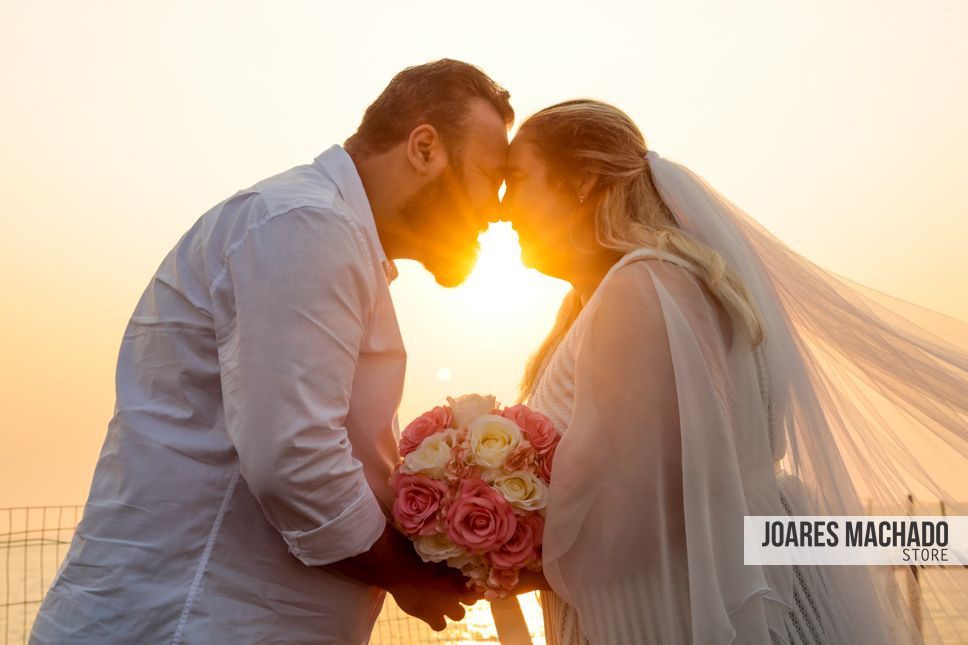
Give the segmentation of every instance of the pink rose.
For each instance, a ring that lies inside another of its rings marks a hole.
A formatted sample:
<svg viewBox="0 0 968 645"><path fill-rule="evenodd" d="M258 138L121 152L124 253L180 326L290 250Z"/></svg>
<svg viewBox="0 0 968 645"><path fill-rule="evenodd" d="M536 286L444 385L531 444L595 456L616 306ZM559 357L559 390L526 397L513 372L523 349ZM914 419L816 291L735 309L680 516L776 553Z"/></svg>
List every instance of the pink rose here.
<svg viewBox="0 0 968 645"><path fill-rule="evenodd" d="M501 415L517 424L522 430L526 438L532 445L539 455L543 455L553 449L558 440L558 434L551 420L543 414L534 411L522 404L503 409Z"/></svg>
<svg viewBox="0 0 968 645"><path fill-rule="evenodd" d="M536 461L537 457L534 447L527 443L523 442L508 455L503 466L507 472L524 471L531 471Z"/></svg>
<svg viewBox="0 0 968 645"><path fill-rule="evenodd" d="M447 483L421 475L409 475L397 473L390 479L395 495L392 511L392 516L402 531L409 535L431 535L437 532L437 513L448 491Z"/></svg>
<svg viewBox="0 0 968 645"><path fill-rule="evenodd" d="M543 455L539 456L536 465L536 472L546 483L550 484L554 456L557 448L557 441L549 452Z"/></svg>
<svg viewBox="0 0 968 645"><path fill-rule="evenodd" d="M500 569L519 569L533 562L539 558L544 526L544 519L539 515L535 513L517 517L517 525L514 535L506 542L496 550L490 553L488 557L493 567Z"/></svg>
<svg viewBox="0 0 968 645"><path fill-rule="evenodd" d="M471 479L463 481L455 499L449 506L446 517L448 536L453 543L465 547L473 553L482 553L494 550L509 540L515 532L516 521L512 508L500 494L481 479Z"/></svg>
<svg viewBox="0 0 968 645"><path fill-rule="evenodd" d="M445 477L449 480L455 482L460 480L475 479L480 478L481 472L481 468L474 464L469 463L469 446L466 440L467 434L467 429L456 430L451 459L445 467Z"/></svg>
<svg viewBox="0 0 968 645"><path fill-rule="evenodd" d="M490 600L507 597L509 593L518 584L519 576L517 569L508 569L492 568L489 574L487 582L487 588L484 592L485 599Z"/></svg>
<svg viewBox="0 0 968 645"><path fill-rule="evenodd" d="M446 406L438 406L421 415L408 425L402 433L399 445L400 456L405 456L419 447L423 440L427 437L447 430L453 422L453 416L450 408Z"/></svg>

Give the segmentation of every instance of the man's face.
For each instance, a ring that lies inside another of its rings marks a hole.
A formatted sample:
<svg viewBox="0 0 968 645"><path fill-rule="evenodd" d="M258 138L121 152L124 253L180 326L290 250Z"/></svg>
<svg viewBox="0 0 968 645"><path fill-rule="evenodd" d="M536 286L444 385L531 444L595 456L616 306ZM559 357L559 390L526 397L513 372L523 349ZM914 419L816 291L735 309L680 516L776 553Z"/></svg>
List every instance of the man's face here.
<svg viewBox="0 0 968 645"><path fill-rule="evenodd" d="M403 207L410 231L419 238L420 260L442 286L453 287L463 282L472 270L479 251L478 237L497 216L499 204L499 189L503 180L508 143L506 126L497 111L483 99L471 104L468 117L468 129L458 159L450 158L445 170L417 192Z"/></svg>

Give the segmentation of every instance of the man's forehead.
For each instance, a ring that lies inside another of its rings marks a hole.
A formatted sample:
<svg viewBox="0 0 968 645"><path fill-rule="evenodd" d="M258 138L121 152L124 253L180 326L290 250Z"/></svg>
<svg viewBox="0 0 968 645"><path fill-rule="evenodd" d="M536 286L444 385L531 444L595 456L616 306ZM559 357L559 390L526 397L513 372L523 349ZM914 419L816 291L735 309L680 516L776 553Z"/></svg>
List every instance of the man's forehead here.
<svg viewBox="0 0 968 645"><path fill-rule="evenodd" d="M477 98L473 100L469 106L467 117L467 143L486 154L506 156L508 144L508 132L507 127L496 108L485 100Z"/></svg>
<svg viewBox="0 0 968 645"><path fill-rule="evenodd" d="M506 155L507 159L506 163L508 167L516 167L522 165L526 165L534 159L534 153L533 146L531 145L519 135L511 142Z"/></svg>

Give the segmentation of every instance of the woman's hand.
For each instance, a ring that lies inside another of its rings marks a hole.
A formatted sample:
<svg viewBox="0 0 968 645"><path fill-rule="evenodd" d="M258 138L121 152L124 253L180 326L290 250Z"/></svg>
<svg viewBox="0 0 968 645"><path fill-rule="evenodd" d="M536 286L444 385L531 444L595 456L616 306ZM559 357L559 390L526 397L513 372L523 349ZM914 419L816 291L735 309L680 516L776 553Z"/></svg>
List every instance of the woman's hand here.
<svg viewBox="0 0 968 645"><path fill-rule="evenodd" d="M519 574L519 582L511 594L515 595L538 590L551 591L551 588L542 571L534 571L527 569L523 569Z"/></svg>

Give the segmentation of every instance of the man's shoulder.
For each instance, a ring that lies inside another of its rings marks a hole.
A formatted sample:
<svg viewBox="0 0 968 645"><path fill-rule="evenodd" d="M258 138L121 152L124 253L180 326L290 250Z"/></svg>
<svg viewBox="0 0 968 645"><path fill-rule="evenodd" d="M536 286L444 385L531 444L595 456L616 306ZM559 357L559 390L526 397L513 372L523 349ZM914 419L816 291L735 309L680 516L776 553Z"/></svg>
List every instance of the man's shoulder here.
<svg viewBox="0 0 968 645"><path fill-rule="evenodd" d="M302 241L309 241L321 248L337 250L347 258L358 257L360 261L371 260L371 253L367 247L365 231L341 196L332 180L311 165L295 167L260 181L225 200L203 216L200 229L206 248L215 254L224 274L230 258L241 248L256 239L270 240L282 250L287 243L286 236L296 236ZM212 283L218 284L219 277Z"/></svg>
<svg viewBox="0 0 968 645"><path fill-rule="evenodd" d="M279 219L284 220L294 213L311 213L313 222L319 226L319 232L335 233L338 237L338 231L349 233L362 244L365 236L364 231L341 196L335 183L311 164L295 167L260 181L238 194L245 196L247 201L254 197L257 204L257 213L251 214L248 229L257 230L270 221Z"/></svg>
<svg viewBox="0 0 968 645"><path fill-rule="evenodd" d="M297 166L258 182L247 191L258 194L265 205L269 218L286 212L298 209L310 209L327 211L340 210L341 202L335 184L311 164Z"/></svg>

